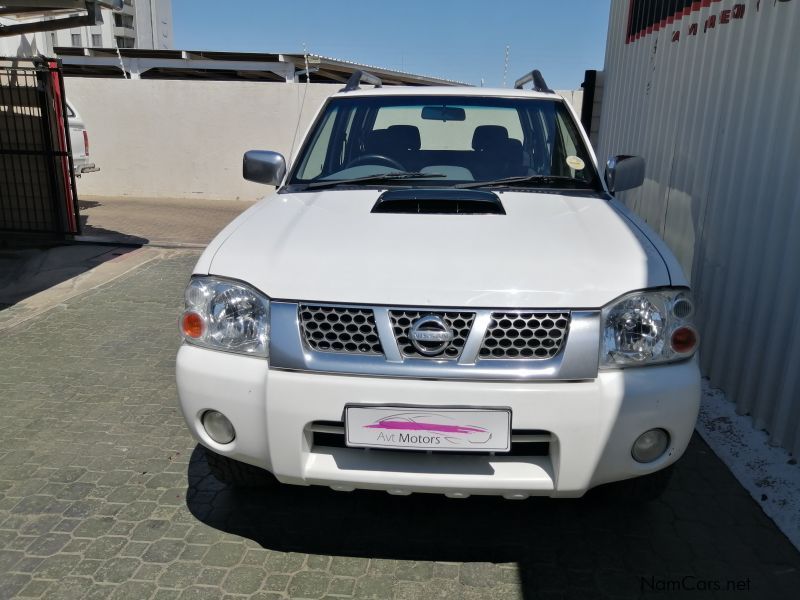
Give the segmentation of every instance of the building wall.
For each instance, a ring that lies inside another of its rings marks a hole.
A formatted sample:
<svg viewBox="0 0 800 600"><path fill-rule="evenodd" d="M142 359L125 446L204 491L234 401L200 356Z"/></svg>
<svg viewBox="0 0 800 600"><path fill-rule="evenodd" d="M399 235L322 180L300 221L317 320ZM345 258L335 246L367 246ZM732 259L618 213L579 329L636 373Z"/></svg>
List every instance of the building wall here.
<svg viewBox="0 0 800 600"><path fill-rule="evenodd" d="M703 338L701 356L703 372L735 402L739 413L752 415L754 426L768 430L774 443L800 454L800 314L795 305L800 294L800 186L797 182L797 158L800 153L800 81L797 64L800 49L800 0L678 2L687 9L677 16L660 13L661 20L646 27L653 14L670 2L633 0L646 12L630 12L631 0L612 1L605 67L605 83L598 148L600 158L613 154L644 155L648 164L644 187L622 194L624 201L648 221L670 245L691 277L698 301L698 318ZM646 26L629 40L629 23Z"/></svg>
<svg viewBox="0 0 800 600"><path fill-rule="evenodd" d="M271 188L242 180L242 154L249 149L277 150L289 158L293 142L298 143L323 100L339 89L339 85L216 81L137 80L83 78L66 78L66 94L85 122L90 140L90 158L102 171L85 175L77 182L80 196L114 196L235 199L255 200L269 192Z"/></svg>
<svg viewBox="0 0 800 600"><path fill-rule="evenodd" d="M0 37L0 57L31 57L41 53L52 56L52 46L48 44L48 39L45 33L38 33L19 36ZM13 25L22 22L4 17L0 17L0 24L5 25Z"/></svg>
<svg viewBox="0 0 800 600"><path fill-rule="evenodd" d="M171 0L135 0L136 38L136 48L163 49L173 49L173 34L172 21Z"/></svg>
<svg viewBox="0 0 800 600"><path fill-rule="evenodd" d="M171 0L126 0L121 13L115 13L108 9L102 9L103 23L93 26L76 27L35 33L22 36L0 37L0 56L11 56L30 57L41 53L47 56L54 56L53 47L99 47L103 48L130 47L150 49L173 49L173 37ZM43 20L43 16L35 16L22 20L15 20L0 17L0 24L14 24L22 22ZM57 16L44 16L45 21L64 17L67 13Z"/></svg>

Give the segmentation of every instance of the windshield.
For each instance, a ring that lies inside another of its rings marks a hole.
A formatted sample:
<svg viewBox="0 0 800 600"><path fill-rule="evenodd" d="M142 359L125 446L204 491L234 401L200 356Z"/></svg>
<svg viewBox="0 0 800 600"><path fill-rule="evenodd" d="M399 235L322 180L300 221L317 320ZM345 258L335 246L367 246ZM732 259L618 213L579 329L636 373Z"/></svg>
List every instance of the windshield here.
<svg viewBox="0 0 800 600"><path fill-rule="evenodd" d="M498 180L513 178L513 186L566 188L602 190L595 169L571 115L561 101L530 98L496 98L440 95L436 96L374 96L330 99L300 153L289 182L291 186L334 187L337 181L347 185L448 186L485 182L489 185L512 185Z"/></svg>

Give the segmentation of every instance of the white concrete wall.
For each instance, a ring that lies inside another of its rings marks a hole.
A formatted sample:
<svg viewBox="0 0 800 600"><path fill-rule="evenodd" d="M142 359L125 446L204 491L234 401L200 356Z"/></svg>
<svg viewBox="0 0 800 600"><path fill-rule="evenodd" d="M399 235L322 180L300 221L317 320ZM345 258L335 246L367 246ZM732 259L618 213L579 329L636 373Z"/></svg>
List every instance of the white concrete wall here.
<svg viewBox="0 0 800 600"><path fill-rule="evenodd" d="M240 82L66 78L66 93L86 124L90 142L90 158L102 170L84 175L78 182L79 196L120 196L233 199L257 199L272 189L242 180L242 154L249 149L267 149L280 151L289 159L302 104L296 143L300 142L310 122L326 97L340 89L340 85Z"/></svg>
<svg viewBox="0 0 800 600"><path fill-rule="evenodd" d="M580 118L582 107L584 91L581 88L576 90L556 90L556 93L566 100L570 104L577 114L578 118Z"/></svg>

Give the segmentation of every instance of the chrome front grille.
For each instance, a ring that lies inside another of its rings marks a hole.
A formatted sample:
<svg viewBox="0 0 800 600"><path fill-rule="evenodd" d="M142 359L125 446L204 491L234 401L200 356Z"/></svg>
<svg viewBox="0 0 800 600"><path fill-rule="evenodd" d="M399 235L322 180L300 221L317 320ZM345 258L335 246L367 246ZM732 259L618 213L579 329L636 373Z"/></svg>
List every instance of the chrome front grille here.
<svg viewBox="0 0 800 600"><path fill-rule="evenodd" d="M311 349L319 351L367 355L382 355L383 353L372 309L336 306L309 305L301 304L299 308L299 318L301 330L306 343Z"/></svg>
<svg viewBox="0 0 800 600"><path fill-rule="evenodd" d="M270 369L347 375L446 380L528 381L541 380L580 381L595 379L598 375L601 315L599 310L567 310L466 308L340 304L273 300L270 305Z"/></svg>
<svg viewBox="0 0 800 600"><path fill-rule="evenodd" d="M445 312L406 310L390 310L389 315L392 327L399 349L403 356L413 358L449 359L453 360L458 359L465 345L475 319L475 312L457 312L451 311ZM441 317L453 333L453 339L439 355L427 356L419 352L414 346L410 337L410 330L414 322L426 315L435 315Z"/></svg>
<svg viewBox="0 0 800 600"><path fill-rule="evenodd" d="M539 360L552 358L558 354L566 338L570 322L570 312L551 313L515 311L511 312L493 312L478 355L482 359L520 359Z"/></svg>

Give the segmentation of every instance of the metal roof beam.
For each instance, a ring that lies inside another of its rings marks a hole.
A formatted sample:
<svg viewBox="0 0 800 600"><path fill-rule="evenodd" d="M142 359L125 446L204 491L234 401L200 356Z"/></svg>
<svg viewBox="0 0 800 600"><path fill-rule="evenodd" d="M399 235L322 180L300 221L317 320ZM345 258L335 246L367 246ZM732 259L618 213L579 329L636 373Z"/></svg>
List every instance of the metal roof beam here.
<svg viewBox="0 0 800 600"><path fill-rule="evenodd" d="M103 22L100 13L100 9L96 4L94 9L85 15L62 18L44 21L37 21L26 23L22 23L14 25L0 26L0 37L14 36L16 35L86 26L92 26Z"/></svg>
<svg viewBox="0 0 800 600"><path fill-rule="evenodd" d="M215 60L172 59L119 57L87 56L77 56L64 55L60 57L64 66L105 66L121 68L130 73L132 78L137 79L142 73L155 68L188 70L195 71L210 70L251 71L264 71L274 73L289 82L294 81L294 65L278 62L238 61Z"/></svg>

